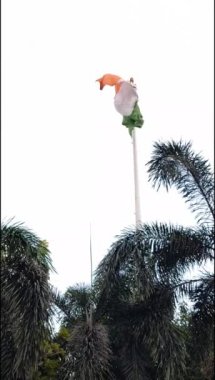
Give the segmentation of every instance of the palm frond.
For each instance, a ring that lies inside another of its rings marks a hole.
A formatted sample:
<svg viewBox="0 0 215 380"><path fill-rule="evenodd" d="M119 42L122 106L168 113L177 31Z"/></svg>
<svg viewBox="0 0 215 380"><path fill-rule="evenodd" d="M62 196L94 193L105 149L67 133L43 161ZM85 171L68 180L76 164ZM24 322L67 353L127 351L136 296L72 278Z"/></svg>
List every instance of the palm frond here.
<svg viewBox="0 0 215 380"><path fill-rule="evenodd" d="M184 336L171 320L165 313L161 313L157 310L154 314L147 314L143 320L136 327L136 334L140 340L142 336L142 342L148 349L157 373L157 378L166 380L177 379L183 379L186 371L185 364L186 366L186 350Z"/></svg>
<svg viewBox="0 0 215 380"><path fill-rule="evenodd" d="M114 378L111 369L111 350L107 330L102 324L95 324L92 328L85 322L77 324L72 332L68 348L68 353L64 365L59 370L58 375L58 379L65 380L71 377L78 380L110 380Z"/></svg>
<svg viewBox="0 0 215 380"><path fill-rule="evenodd" d="M155 266L156 271L159 275L159 278L162 280L166 278L176 282L177 283L181 276L187 270L196 263L200 264L209 259L213 251L213 247L210 239L208 235L208 230L200 228L195 229L193 228L185 228L181 226L154 223L150 225L145 224L143 227L145 240L148 244L152 254L149 257L149 262Z"/></svg>
<svg viewBox="0 0 215 380"><path fill-rule="evenodd" d="M14 374L19 374L24 380L30 370L35 370L39 357L41 342L46 337L47 333L50 329L49 320L51 313L51 293L46 271L34 261L30 261L28 257L21 260L18 256L17 259L13 258L11 262L4 265L1 278L2 284L2 295L5 299L7 296L10 300L7 311L9 318L8 322L10 323L12 336L16 350L13 360L12 370Z"/></svg>
<svg viewBox="0 0 215 380"><path fill-rule="evenodd" d="M204 378L212 379L214 375L214 366L212 366L214 359L214 275L205 272L197 285L191 292L191 298L194 303L194 305L189 315L188 325L189 339L187 344L189 356L189 367L191 367L191 371L196 369L202 373L208 371L208 375ZM195 367L192 365L196 363Z"/></svg>
<svg viewBox="0 0 215 380"><path fill-rule="evenodd" d="M12 225L3 225L1 232L2 237L1 246L1 300L4 314L1 320L2 329L3 327L1 346L2 357L1 368L3 379L12 379L21 378L24 380L30 377L37 366L42 342L50 330L49 320L52 313L52 303L51 288L48 281L49 277L49 270L52 266L47 246L34 234L29 230L19 225L14 224ZM13 356L8 355L10 348Z"/></svg>
<svg viewBox="0 0 215 380"><path fill-rule="evenodd" d="M214 318L214 274L206 273L201 279L199 286L194 289L191 293L191 298L194 303L194 310L192 318L194 324L201 325L201 330L205 330L209 324L213 328Z"/></svg>
<svg viewBox="0 0 215 380"><path fill-rule="evenodd" d="M1 292L1 362L0 373L1 378L5 379L6 380L10 380L11 378L11 366L13 362L15 354L16 354L16 349L14 340L12 332L13 330L13 325L12 325L10 316L9 311L9 304L10 302L7 296Z"/></svg>
<svg viewBox="0 0 215 380"><path fill-rule="evenodd" d="M53 289L53 300L55 309L55 313L58 318L58 322L61 322L63 326L68 327L69 325L69 327L75 322L74 317L73 317L71 308L67 304L64 298L64 294L63 296L57 289Z"/></svg>
<svg viewBox="0 0 215 380"><path fill-rule="evenodd" d="M154 289L154 285L158 282L177 284L186 270L196 263L201 263L209 259L213 249L210 236L208 238L208 230L186 228L171 225L154 223L155 224L145 224L139 225L138 229L132 227L125 229L112 245L108 253L101 262L98 267L95 274L95 285L99 289L100 299L99 297L98 309L106 304L106 309L110 307L107 300L113 300L117 303L126 299L137 299L138 295L143 298L149 298Z"/></svg>
<svg viewBox="0 0 215 380"><path fill-rule="evenodd" d="M117 309L109 309L109 327L114 347L113 352L117 354L120 352L120 357L117 359L126 379L131 379L146 378L152 379L156 378L163 379L183 379L186 352L185 349L184 339L180 332L174 330L173 318L175 307L175 298L173 292L169 287L159 284L158 283L150 297L141 302L131 303L126 302L119 304Z"/></svg>
<svg viewBox="0 0 215 380"><path fill-rule="evenodd" d="M124 300L133 299L139 296L149 296L153 287L153 283L155 274L146 264L148 252L148 246L145 245L143 228L130 227L123 230L121 234L117 236L117 240L112 245L108 253L100 263L95 273L95 286L98 290L99 297L98 308L99 310L101 304L103 305L114 298L116 303ZM142 291L144 287L144 292Z"/></svg>
<svg viewBox="0 0 215 380"><path fill-rule="evenodd" d="M179 329L173 324L169 324L168 329L165 325L165 329L162 329L162 325L160 325L159 330L160 334L157 334L157 339L153 341L153 336L148 335L148 344L152 344L152 355L154 360L157 364L157 370L158 378L162 378L165 380L169 380L174 379L179 380L183 380L186 372L186 350L184 338Z"/></svg>
<svg viewBox="0 0 215 380"><path fill-rule="evenodd" d="M86 310L92 298L92 293L90 287L84 284L78 284L75 286L69 287L64 294L60 294L58 291L54 291L54 302L57 307L59 311L58 316L59 314L59 319L65 327L73 327L74 323L81 320L85 320L86 316Z"/></svg>
<svg viewBox="0 0 215 380"><path fill-rule="evenodd" d="M176 295L181 296L189 296L191 297L198 287L201 282L201 278L197 279L193 279L185 281L183 281L177 284L172 287L176 293Z"/></svg>
<svg viewBox="0 0 215 380"><path fill-rule="evenodd" d="M127 336L127 341L122 349L120 360L123 375L126 380L153 380L155 377L155 371L153 368L153 364L148 352L147 351L145 346L137 343L131 335L131 337Z"/></svg>
<svg viewBox="0 0 215 380"><path fill-rule="evenodd" d="M52 262L49 249L46 241L38 238L38 236L29 229L22 223L14 222L5 222L1 224L1 257L14 256L21 255L23 254L32 258L39 262L48 272L50 270L55 271Z"/></svg>
<svg viewBox="0 0 215 380"><path fill-rule="evenodd" d="M174 185L182 194L186 202L188 202L191 208L196 214L198 221L205 221L207 224L212 215L214 219L214 181L213 176L209 162L203 158L200 154L195 154L192 150L191 142L185 143L181 141L179 143L172 141L167 143L157 142L154 145L154 149L151 160L147 164L149 167L148 171L149 175L149 181L152 181L154 187L157 186L158 190L161 185L165 186L167 190Z"/></svg>

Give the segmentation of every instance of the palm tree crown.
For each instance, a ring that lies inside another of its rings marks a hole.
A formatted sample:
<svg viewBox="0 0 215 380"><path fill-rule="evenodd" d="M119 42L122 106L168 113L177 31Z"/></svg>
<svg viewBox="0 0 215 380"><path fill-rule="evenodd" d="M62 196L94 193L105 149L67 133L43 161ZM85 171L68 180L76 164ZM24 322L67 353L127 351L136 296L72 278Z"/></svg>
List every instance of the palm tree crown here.
<svg viewBox="0 0 215 380"><path fill-rule="evenodd" d="M162 185L168 190L171 186L175 186L182 194L186 202L188 202L191 208L196 213L197 221L207 223L209 219L214 218L214 177L209 163L199 154L193 153L191 142L185 143L181 141L179 143L173 142L161 143L155 143L152 158L148 163L149 180L158 188Z"/></svg>
<svg viewBox="0 0 215 380"><path fill-rule="evenodd" d="M52 292L48 281L49 277L49 270L53 269L48 248L46 242L42 241L31 231L21 224L3 223L1 229L1 306L2 310L1 327L1 376L6 380L26 380L31 378L32 374L38 363L41 346L42 341L47 334L50 328L50 322L52 298Z"/></svg>

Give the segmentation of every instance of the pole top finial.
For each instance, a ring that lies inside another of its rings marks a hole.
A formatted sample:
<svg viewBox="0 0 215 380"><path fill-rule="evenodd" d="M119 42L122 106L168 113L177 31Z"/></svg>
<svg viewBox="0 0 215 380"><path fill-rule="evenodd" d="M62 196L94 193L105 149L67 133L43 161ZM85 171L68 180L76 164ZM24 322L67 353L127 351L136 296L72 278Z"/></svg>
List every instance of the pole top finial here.
<svg viewBox="0 0 215 380"><path fill-rule="evenodd" d="M131 85L135 88L136 88L136 84L134 82L134 78L132 77L131 76L129 81Z"/></svg>

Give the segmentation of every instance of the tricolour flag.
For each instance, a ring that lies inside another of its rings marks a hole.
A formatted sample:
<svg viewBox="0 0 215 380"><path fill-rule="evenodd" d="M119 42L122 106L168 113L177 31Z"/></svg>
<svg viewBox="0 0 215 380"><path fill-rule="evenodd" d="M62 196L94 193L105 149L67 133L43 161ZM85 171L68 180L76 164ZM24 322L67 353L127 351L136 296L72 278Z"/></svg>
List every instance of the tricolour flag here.
<svg viewBox="0 0 215 380"><path fill-rule="evenodd" d="M96 80L100 83L100 91L106 86L104 85L115 86L115 91L114 104L116 109L123 117L122 124L129 129L129 134L132 135L132 132L135 127L141 128L144 122L141 112L138 105L138 96L137 91L132 78L128 81L123 80L122 78L116 75L110 74L105 74L100 78Z"/></svg>

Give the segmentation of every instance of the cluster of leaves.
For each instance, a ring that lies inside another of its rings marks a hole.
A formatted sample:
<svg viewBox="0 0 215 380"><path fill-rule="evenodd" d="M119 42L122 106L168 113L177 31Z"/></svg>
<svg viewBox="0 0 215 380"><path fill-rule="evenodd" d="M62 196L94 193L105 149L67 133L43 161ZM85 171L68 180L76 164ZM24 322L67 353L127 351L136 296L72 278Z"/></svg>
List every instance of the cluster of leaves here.
<svg viewBox="0 0 215 380"><path fill-rule="evenodd" d="M67 345L69 336L69 330L65 327L62 326L57 334L48 340L44 341L42 348L42 352L40 356L40 360L38 370L34 373L33 380L56 380L57 372L64 362L66 353L65 349Z"/></svg>
<svg viewBox="0 0 215 380"><path fill-rule="evenodd" d="M180 309L179 318L175 319L173 310L175 310L174 291L166 287L158 286L147 300L133 302L135 297L125 300L125 293L122 300L114 298L99 311L98 304L100 300L98 291L96 300L94 288L94 320L91 329L88 323L82 319L83 313L87 311L89 300L85 304L79 304L79 313L68 330L67 341L64 341L65 356L55 375L59 379L69 379L71 375L76 379L146 379L153 380L157 378L161 379L208 380L213 380L213 307L213 275L204 275L201 280L195 281L189 289L190 296L194 303L193 308L189 309L182 305ZM78 294L78 285L74 289L77 296L77 305L81 299ZM80 296L83 291L83 284L80 288ZM197 295L202 291L202 298ZM89 287L85 290L89 295ZM67 291L65 295L68 300Z"/></svg>
<svg viewBox="0 0 215 380"><path fill-rule="evenodd" d="M214 240L213 177L208 162L192 151L191 144L170 142L166 144L155 143L152 159L149 163L149 178L155 186L163 185L168 189L175 184L197 217L198 226L194 228L157 223L141 225L125 229L111 246L109 251L97 268L92 289L83 285L71 287L62 295L50 288L48 281L49 271L52 267L47 244L39 239L30 231L19 225L2 225L1 257L2 303L2 377L6 380L41 380L56 379L67 380L71 379L84 380L136 380L140 379L151 380L214 380L213 365L214 299L214 276L207 274L198 279L184 280L184 273L195 265L201 265L214 258ZM61 323L61 331L50 340L50 323L53 301ZM185 295L194 303L190 312L185 307L181 307L179 320L174 320L178 301Z"/></svg>
<svg viewBox="0 0 215 380"><path fill-rule="evenodd" d="M93 289L94 300L93 325L103 324L108 332L110 344L99 348L106 360L107 370L111 361L113 378L130 380L145 379L151 380L157 378L161 380L185 379L188 373L191 379L194 366L188 363L198 361L201 374L200 380L204 379L202 372L207 354L211 352L211 330L213 326L213 310L211 301L213 296L212 285L213 277L207 276L197 280L183 281L184 273L195 265L201 265L214 258L213 229L214 212L213 205L213 177L208 162L192 151L191 144L170 142L166 144L155 143L152 159L149 163L149 178L155 186L163 185L168 189L174 185L181 193L197 217L199 225L193 228L156 223L139 225L138 227L125 229L112 245L109 251L97 268ZM67 379L69 373L78 378L93 378L90 374L91 363L84 361L81 373L76 370L76 360L90 352L88 337L89 330L87 322L80 329L73 318L74 331L78 328L78 341L75 332L71 333L70 346L67 355ZM189 296L195 305L185 334L184 327L175 322L174 318L177 302L184 295ZM193 355L193 350L198 341L199 348L204 342L206 356ZM91 335L89 340L96 346L98 337ZM64 366L58 371L62 378ZM104 378L111 378L110 375L104 373ZM84 309L87 316L87 302Z"/></svg>
<svg viewBox="0 0 215 380"><path fill-rule="evenodd" d="M214 177L209 162L200 155L193 152L191 142L185 143L181 141L179 143L173 141L165 143L159 142L154 144L154 149L152 155L152 159L148 162L149 170L149 180L152 181L153 186L159 188L162 184L167 190L172 186L176 187L189 205L192 211L195 212L198 222L206 223L210 220L212 215L214 221Z"/></svg>
<svg viewBox="0 0 215 380"><path fill-rule="evenodd" d="M50 324L52 295L51 288L48 281L49 277L49 271L52 267L49 251L46 242L41 241L35 234L20 224L13 224L9 223L2 225L1 232L1 377L6 380L27 379L31 378L33 371L37 368L41 347L41 343L48 333L50 329Z"/></svg>
<svg viewBox="0 0 215 380"><path fill-rule="evenodd" d="M189 308L185 302L180 305L180 310L178 318L176 320L176 324L179 326L185 337L187 355L186 366L187 371L186 372L185 380L214 380L214 321L211 321L210 325L205 326L204 322L207 318L207 313L202 313L201 325L196 326L196 318L200 313L201 308L199 304L195 304L194 308ZM211 276L210 275L204 278L202 285L208 281ZM203 334L206 333L206 336Z"/></svg>

